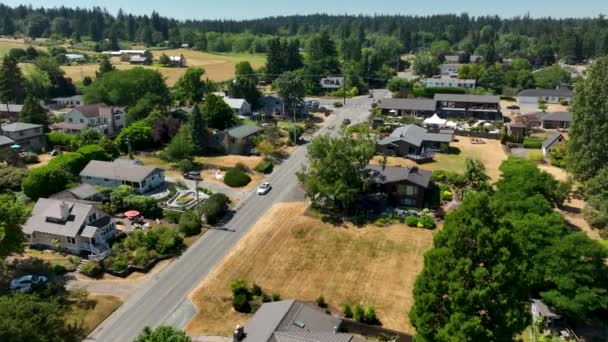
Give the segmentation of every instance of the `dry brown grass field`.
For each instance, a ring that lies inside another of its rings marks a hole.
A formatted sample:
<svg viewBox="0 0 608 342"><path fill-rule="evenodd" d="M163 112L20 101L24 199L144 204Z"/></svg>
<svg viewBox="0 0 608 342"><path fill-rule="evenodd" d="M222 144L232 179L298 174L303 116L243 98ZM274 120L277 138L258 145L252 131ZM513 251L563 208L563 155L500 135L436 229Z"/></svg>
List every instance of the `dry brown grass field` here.
<svg viewBox="0 0 608 342"><path fill-rule="evenodd" d="M423 255L432 245L433 231L398 226L379 228L370 226L359 229L352 227L337 227L326 224L306 213L308 205L302 202L277 204L267 213L209 275L190 296L200 311L186 328L191 335L230 335L236 324L245 324L251 315L239 314L232 309L229 284L232 280L242 277L261 286L267 293L279 293L283 299L294 298L311 301L322 295L331 307L338 308L345 303L354 304L358 303L375 305L380 319L385 327L413 333L407 314L413 303L412 292L415 279L423 266Z"/></svg>

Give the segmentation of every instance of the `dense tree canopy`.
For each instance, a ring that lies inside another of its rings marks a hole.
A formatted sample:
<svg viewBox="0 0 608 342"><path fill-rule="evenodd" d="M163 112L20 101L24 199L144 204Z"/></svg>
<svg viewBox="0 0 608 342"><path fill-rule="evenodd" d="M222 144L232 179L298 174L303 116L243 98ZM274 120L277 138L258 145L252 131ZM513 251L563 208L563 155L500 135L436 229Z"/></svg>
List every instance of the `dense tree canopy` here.
<svg viewBox="0 0 608 342"><path fill-rule="evenodd" d="M222 130L234 126L238 121L238 120L234 112L226 102L221 97L211 94L205 97L206 98L201 107L202 116L207 124L207 127L218 130ZM199 135L204 133L201 129ZM198 127L192 127L198 131Z"/></svg>
<svg viewBox="0 0 608 342"><path fill-rule="evenodd" d="M3 194L0 197L0 261L12 253L22 251L24 239L20 224L21 225L23 223L26 216L26 212L22 203L17 202L13 195Z"/></svg>
<svg viewBox="0 0 608 342"><path fill-rule="evenodd" d="M174 328L166 326L160 326L160 327L153 329L146 327L142 333L136 338L134 342L191 342L191 339L182 331L177 330Z"/></svg>
<svg viewBox="0 0 608 342"><path fill-rule="evenodd" d="M184 105L192 105L201 101L202 101L204 95L209 91L208 86L206 81L202 79L203 75L205 74L205 70L201 68L188 68L183 76L178 80L173 88L173 95L175 100Z"/></svg>

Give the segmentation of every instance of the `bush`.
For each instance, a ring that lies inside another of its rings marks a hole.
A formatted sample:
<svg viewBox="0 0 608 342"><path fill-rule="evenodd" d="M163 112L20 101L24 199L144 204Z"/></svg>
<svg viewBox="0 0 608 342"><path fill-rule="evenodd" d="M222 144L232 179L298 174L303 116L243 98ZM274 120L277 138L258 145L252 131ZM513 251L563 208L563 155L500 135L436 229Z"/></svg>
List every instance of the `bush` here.
<svg viewBox="0 0 608 342"><path fill-rule="evenodd" d="M66 267L60 264L52 264L51 267L51 272L56 275L61 275L66 273L67 271Z"/></svg>
<svg viewBox="0 0 608 342"><path fill-rule="evenodd" d="M444 202L444 201L447 202L452 201L453 197L452 191L446 190L441 193L441 201Z"/></svg>
<svg viewBox="0 0 608 342"><path fill-rule="evenodd" d="M356 304L354 308L353 317L356 321L361 322L365 321L364 320L365 314L363 307L359 304Z"/></svg>
<svg viewBox="0 0 608 342"><path fill-rule="evenodd" d="M276 293L274 293L271 295L272 301L281 301L281 297L280 294Z"/></svg>
<svg viewBox="0 0 608 342"><path fill-rule="evenodd" d="M464 186L467 182L464 176L455 172L440 170L436 170L438 171L433 171L432 178L434 182L444 183L447 184L452 185L459 188Z"/></svg>
<svg viewBox="0 0 608 342"><path fill-rule="evenodd" d="M237 188L245 186L251 182L251 178L246 173L239 169L234 168L228 171L227 171L224 177L224 183L229 186Z"/></svg>
<svg viewBox="0 0 608 342"><path fill-rule="evenodd" d="M63 168L49 165L37 168L30 170L27 176L23 179L22 184L23 191L30 199L35 200L41 197L48 197L53 194L60 192L66 189L71 182L75 179L73 175Z"/></svg>
<svg viewBox="0 0 608 342"><path fill-rule="evenodd" d="M73 152L62 154L51 159L47 166L57 168L62 168L67 171L74 175L78 175L82 170L89 162L82 154Z"/></svg>
<svg viewBox="0 0 608 342"><path fill-rule="evenodd" d="M34 164L39 162L39 160L38 155L37 155L34 153L28 152L26 156L23 159L23 161L27 164Z"/></svg>
<svg viewBox="0 0 608 342"><path fill-rule="evenodd" d="M250 292L252 296L261 296L263 295L263 291L261 287L258 285L254 283L253 283L251 287L251 288Z"/></svg>
<svg viewBox="0 0 608 342"><path fill-rule="evenodd" d="M233 297L235 297L242 294L243 295L248 299L251 297L251 293L249 292L248 285L246 280L242 278L238 278L238 279L233 280L230 285Z"/></svg>
<svg viewBox="0 0 608 342"><path fill-rule="evenodd" d="M339 108L343 107L343 103L338 101L337 101L333 103L333 105L335 108Z"/></svg>
<svg viewBox="0 0 608 342"><path fill-rule="evenodd" d="M350 305L348 304L343 304L342 307L342 311L345 318L351 318L353 317L353 313Z"/></svg>
<svg viewBox="0 0 608 342"><path fill-rule="evenodd" d="M183 159L177 163L177 167L180 171L185 173L186 172L192 171L194 167L194 163L191 160L187 159Z"/></svg>
<svg viewBox="0 0 608 342"><path fill-rule="evenodd" d="M430 229L434 229L436 226L432 217L428 215L424 215L419 218L419 224L422 224L422 228Z"/></svg>
<svg viewBox="0 0 608 342"><path fill-rule="evenodd" d="M378 322L376 311L374 306L370 305L371 306L366 307L364 313L363 322L367 324L377 324Z"/></svg>
<svg viewBox="0 0 608 342"><path fill-rule="evenodd" d="M250 172L250 170L244 163L238 162L234 167L234 169L236 169L246 173L249 172Z"/></svg>
<svg viewBox="0 0 608 342"><path fill-rule="evenodd" d="M273 169L274 166L272 162L266 159L265 159L255 166L255 171L265 174L269 174L272 173Z"/></svg>
<svg viewBox="0 0 608 342"><path fill-rule="evenodd" d="M99 263L95 262L89 262L81 266L80 271L82 273L88 276L93 277L98 277L102 272L102 268ZM124 269L128 268L124 265Z"/></svg>
<svg viewBox="0 0 608 342"><path fill-rule="evenodd" d="M194 236L200 234L201 230L201 226L199 222L195 213L191 212L184 212L179 220L179 228L180 232L186 236Z"/></svg>
<svg viewBox="0 0 608 342"><path fill-rule="evenodd" d="M543 151L534 150L536 151L529 151L528 156L528 160L532 162L539 163L543 161L544 161L544 156L542 152Z"/></svg>
<svg viewBox="0 0 608 342"><path fill-rule="evenodd" d="M328 306L327 303L326 304L323 294L316 299L316 301L317 305L322 308L326 308Z"/></svg>
<svg viewBox="0 0 608 342"><path fill-rule="evenodd" d="M108 161L111 160L111 156L106 152L104 148L99 145L91 144L92 145L81 146L76 152L81 154L83 156L87 163L92 160Z"/></svg>
<svg viewBox="0 0 608 342"><path fill-rule="evenodd" d="M531 149L540 149L542 148L543 140L540 139L527 137L527 138L524 139L523 144L524 148Z"/></svg>
<svg viewBox="0 0 608 342"><path fill-rule="evenodd" d="M163 217L168 221L171 223L175 224L179 223L182 213L180 212L175 211L171 210L163 210Z"/></svg>
<svg viewBox="0 0 608 342"><path fill-rule="evenodd" d="M251 311L251 306L247 298L244 294L239 294L235 296L234 296L232 300L232 305L234 309L238 312L243 313L250 313Z"/></svg>
<svg viewBox="0 0 608 342"><path fill-rule="evenodd" d="M210 196L200 207L201 211L205 218L205 221L209 224L215 224L225 215L229 201L229 199L226 195L219 193Z"/></svg>
<svg viewBox="0 0 608 342"><path fill-rule="evenodd" d="M291 125L288 130L288 143L291 145L296 145L300 140L300 139L304 132L304 130L301 126L297 125Z"/></svg>
<svg viewBox="0 0 608 342"><path fill-rule="evenodd" d="M63 133L52 132L47 135L49 143L51 148L60 147L71 149L77 146L77 138L75 135Z"/></svg>
<svg viewBox="0 0 608 342"><path fill-rule="evenodd" d="M410 227L416 227L419 221L417 217L415 216L407 216L405 220L405 224Z"/></svg>

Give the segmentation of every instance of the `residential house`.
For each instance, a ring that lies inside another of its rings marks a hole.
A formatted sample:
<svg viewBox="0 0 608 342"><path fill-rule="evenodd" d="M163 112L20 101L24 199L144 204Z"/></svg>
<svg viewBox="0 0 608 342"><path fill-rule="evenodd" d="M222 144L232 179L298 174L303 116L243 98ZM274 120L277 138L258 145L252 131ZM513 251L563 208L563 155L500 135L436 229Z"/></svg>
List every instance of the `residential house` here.
<svg viewBox="0 0 608 342"><path fill-rule="evenodd" d="M320 80L321 87L326 90L336 90L341 88L344 84L344 77L325 77Z"/></svg>
<svg viewBox="0 0 608 342"><path fill-rule="evenodd" d="M443 64L439 65L440 73L441 75L448 76L456 76L461 68L462 64L459 64L452 63L448 64Z"/></svg>
<svg viewBox="0 0 608 342"><path fill-rule="evenodd" d="M528 135L528 128L526 124L520 123L511 123L508 125L509 135L514 136L520 137L524 137Z"/></svg>
<svg viewBox="0 0 608 342"><path fill-rule="evenodd" d="M89 184L82 184L77 186L53 195L49 198L53 199L73 201L85 201L94 203L98 203L107 200L107 196L101 191L95 187Z"/></svg>
<svg viewBox="0 0 608 342"><path fill-rule="evenodd" d="M142 55L136 55L130 57L129 62L132 65L149 65L153 62L150 59Z"/></svg>
<svg viewBox="0 0 608 342"><path fill-rule="evenodd" d="M84 55L80 54L65 54L66 59L68 63L72 63L77 62L77 63L86 61L86 57Z"/></svg>
<svg viewBox="0 0 608 342"><path fill-rule="evenodd" d="M316 307L296 300L285 300L283 301L264 303L254 314L245 327L237 326L233 338L233 342L276 342L280 341L289 342L349 342L353 341L353 335L339 332L343 323L341 319L328 314Z"/></svg>
<svg viewBox="0 0 608 342"><path fill-rule="evenodd" d="M3 124L0 128L0 135L3 135L11 139L24 150L30 150L38 153L42 148L46 146L46 137L45 137L42 125L18 122L7 124Z"/></svg>
<svg viewBox="0 0 608 342"><path fill-rule="evenodd" d="M436 107L436 102L431 99L411 99L389 98L379 100L378 107L382 110L382 114L386 114L400 116L409 115L419 117L426 117L431 116L435 113Z"/></svg>
<svg viewBox="0 0 608 342"><path fill-rule="evenodd" d="M534 322L542 321L542 323L545 329L549 329L554 334L558 328L562 323L561 321L562 317L558 314L549 308L542 300L538 299L532 299L530 302L530 311Z"/></svg>
<svg viewBox="0 0 608 342"><path fill-rule="evenodd" d="M15 121L17 118L23 107L23 105L17 104L0 103L0 119L11 121Z"/></svg>
<svg viewBox="0 0 608 342"><path fill-rule="evenodd" d="M169 56L170 63L172 66L179 67L186 67L186 60L184 56L182 55L178 56Z"/></svg>
<svg viewBox="0 0 608 342"><path fill-rule="evenodd" d="M537 104L541 98L547 103L552 104L558 104L565 100L572 104L573 98L573 91L565 87L561 87L558 89L527 89L522 91L518 94L517 99L518 103L523 104Z"/></svg>
<svg viewBox="0 0 608 342"><path fill-rule="evenodd" d="M366 174L372 185L372 192L380 193L387 196L387 200L386 204L389 206L401 206L419 208L424 208L431 183L432 172L415 167L409 168L405 167L391 166L369 165L365 170Z"/></svg>
<svg viewBox="0 0 608 342"><path fill-rule="evenodd" d="M6 136L2 135L0 135L0 150L7 149L5 148L9 148L14 145L15 145L16 142L12 139Z"/></svg>
<svg viewBox="0 0 608 342"><path fill-rule="evenodd" d="M550 156L550 152L560 143L565 140L565 138L562 134L558 133L555 133L549 137L543 142L542 147L542 152L545 158L547 158Z"/></svg>
<svg viewBox="0 0 608 342"><path fill-rule="evenodd" d="M483 57L479 55L471 55L469 59L469 63L472 63L476 64L481 63L483 61Z"/></svg>
<svg viewBox="0 0 608 342"><path fill-rule="evenodd" d="M126 107L114 107L103 104L93 104L91 105L77 106L71 110L65 115L64 122L57 124L54 128L66 133L78 133L85 129L93 129L105 135L112 136L116 136L120 130L126 127Z"/></svg>
<svg viewBox="0 0 608 342"><path fill-rule="evenodd" d="M108 54L114 57L120 57L124 55L133 56L141 56L145 55L148 50L121 50L117 51L105 51L101 53L104 54Z"/></svg>
<svg viewBox="0 0 608 342"><path fill-rule="evenodd" d="M464 62L463 57L460 55L457 54L453 55L446 55L445 58L445 62L448 63L453 64L460 63Z"/></svg>
<svg viewBox="0 0 608 342"><path fill-rule="evenodd" d="M189 47L189 44L185 43L183 44L181 44L181 48L186 49L190 48Z"/></svg>
<svg viewBox="0 0 608 342"><path fill-rule="evenodd" d="M496 121L502 121L503 117L501 112L500 101L500 96L482 95L443 94L435 94L434 98L437 103L437 113L444 118L455 118L460 119L473 118L477 120Z"/></svg>
<svg viewBox="0 0 608 342"><path fill-rule="evenodd" d="M261 107L260 112L266 115L282 115L285 111L285 107L284 103L282 99L276 96L269 95L262 97L259 101Z"/></svg>
<svg viewBox="0 0 608 342"><path fill-rule="evenodd" d="M233 98L223 97L224 102L232 109L237 116L247 116L251 115L252 111L251 104L249 104L246 100L242 99L237 99Z"/></svg>
<svg viewBox="0 0 608 342"><path fill-rule="evenodd" d="M450 143L453 139L453 132L448 130L436 131L430 131L422 127L415 125L406 125L396 129L387 137L378 142L378 147L381 153L385 155L393 155L403 157L422 162L432 160L435 152L444 151L448 149Z"/></svg>
<svg viewBox="0 0 608 342"><path fill-rule="evenodd" d="M476 88L476 80L472 79L460 79L452 77L436 76L437 77L427 78L421 81L427 87L448 87L459 88L472 89Z"/></svg>
<svg viewBox="0 0 608 342"><path fill-rule="evenodd" d="M116 225L112 218L93 204L66 200L41 198L36 203L30 217L21 228L29 244L35 246L40 246L44 248L57 249L75 254L89 254L94 258L102 258L110 254L108 240L114 236L116 231Z"/></svg>
<svg viewBox="0 0 608 342"><path fill-rule="evenodd" d="M82 183L93 185L98 185L110 188L115 188L122 185L127 185L132 187L136 193L145 194L161 187L165 184L164 170L159 168L139 165L133 163L117 161L111 162L94 160L89 162L85 168L80 172L80 176Z"/></svg>
<svg viewBox="0 0 608 342"><path fill-rule="evenodd" d="M541 118L541 127L544 129L567 129L570 127L572 120L572 114L569 112L552 112L554 113L549 113L545 115Z"/></svg>
<svg viewBox="0 0 608 342"><path fill-rule="evenodd" d="M84 103L84 96L82 95L73 95L75 96L65 97L59 97L53 98L48 101L48 104L56 108L60 108L82 106Z"/></svg>
<svg viewBox="0 0 608 342"><path fill-rule="evenodd" d="M253 125L243 125L235 127L222 131L218 132L212 136L212 143L219 152L228 154L241 155L247 154L254 146L253 138L259 134L262 130L261 127Z"/></svg>

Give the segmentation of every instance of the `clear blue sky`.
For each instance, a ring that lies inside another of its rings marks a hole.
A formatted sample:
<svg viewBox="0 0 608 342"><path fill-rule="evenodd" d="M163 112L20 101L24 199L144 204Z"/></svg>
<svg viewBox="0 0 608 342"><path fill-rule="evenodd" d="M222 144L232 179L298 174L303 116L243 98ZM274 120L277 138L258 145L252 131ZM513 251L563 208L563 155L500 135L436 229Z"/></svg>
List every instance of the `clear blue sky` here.
<svg viewBox="0 0 608 342"><path fill-rule="evenodd" d="M2 0L4 4L13 6L21 4L30 4L36 7L42 6L49 7L59 6L74 7L87 7L98 6L103 7L114 13L121 7L126 13L148 14L155 10L164 16L182 19L191 18L195 19L224 18L255 18L273 15L308 14L312 13L351 14L412 14L416 15L466 12L474 16L489 14L497 14L505 18L528 13L534 17L552 16L557 17L575 17L596 16L601 13L608 14L608 0L582 0L578 1L566 0L349 0L220 0L107 0L103 1L61 0Z"/></svg>

